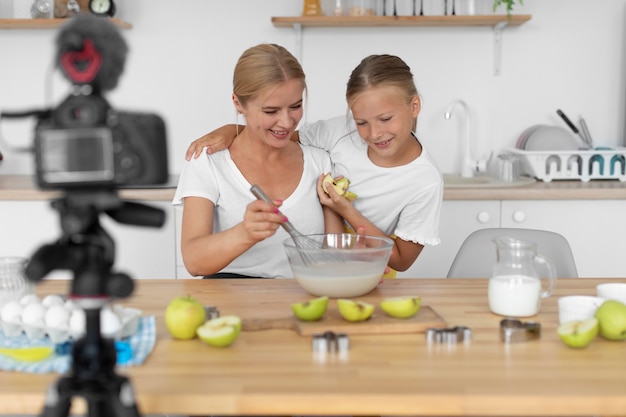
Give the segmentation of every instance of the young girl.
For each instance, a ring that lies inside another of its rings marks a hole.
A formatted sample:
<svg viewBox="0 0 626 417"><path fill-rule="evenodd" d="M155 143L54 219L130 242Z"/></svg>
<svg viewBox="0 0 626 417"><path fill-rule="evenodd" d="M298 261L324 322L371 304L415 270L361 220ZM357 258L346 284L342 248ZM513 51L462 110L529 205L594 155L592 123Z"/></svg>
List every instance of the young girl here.
<svg viewBox="0 0 626 417"><path fill-rule="evenodd" d="M388 55L373 55L365 58L353 71L347 85L346 98L352 117L340 117L303 125L299 131L299 140L303 143L327 150L330 154L335 174L350 179L349 190L359 196L353 203L340 196L329 187L329 196L322 191L321 178L318 182L318 195L322 204L331 208L344 218L347 227L353 230L363 226L365 234L395 237L395 243L389 263L390 268L401 271L408 269L419 255L425 245L436 245L440 243L438 231L444 181L435 163L413 132L421 105L410 68L399 57ZM233 136L231 124L192 142L187 153L187 159L200 154L203 147L208 146L207 153L215 151L210 146Z"/></svg>
<svg viewBox="0 0 626 417"><path fill-rule="evenodd" d="M323 150L302 146L290 139L301 119L305 76L299 63L286 49L277 45L263 44L247 49L239 59L234 71L232 99L236 109L246 120L247 128L238 134L227 149L187 162L181 174L173 204L183 204L181 244L184 263L190 274L214 277L292 277L282 241L289 237L280 226L287 216L297 229L304 234L342 231L341 218L329 208L321 206L315 189L319 174L331 170L330 157ZM249 188L257 183L276 204L256 200Z"/></svg>

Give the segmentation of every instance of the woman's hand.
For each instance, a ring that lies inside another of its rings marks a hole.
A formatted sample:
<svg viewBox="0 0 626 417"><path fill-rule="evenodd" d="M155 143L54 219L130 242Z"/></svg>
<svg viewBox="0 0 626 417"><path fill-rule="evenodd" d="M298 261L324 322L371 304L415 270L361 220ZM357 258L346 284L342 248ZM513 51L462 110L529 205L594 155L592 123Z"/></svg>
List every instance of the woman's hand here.
<svg viewBox="0 0 626 417"><path fill-rule="evenodd" d="M255 242L261 241L273 235L282 223L286 222L287 218L280 212L278 208L283 202L275 199L274 204L267 203L260 200L255 200L247 206L244 214L243 225L250 239Z"/></svg>

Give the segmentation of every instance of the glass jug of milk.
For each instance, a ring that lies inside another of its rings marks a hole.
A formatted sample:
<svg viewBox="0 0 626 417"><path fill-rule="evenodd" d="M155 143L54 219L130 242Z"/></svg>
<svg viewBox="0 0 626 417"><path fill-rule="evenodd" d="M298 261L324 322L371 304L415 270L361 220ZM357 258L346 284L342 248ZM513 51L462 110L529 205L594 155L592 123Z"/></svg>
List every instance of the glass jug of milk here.
<svg viewBox="0 0 626 417"><path fill-rule="evenodd" d="M497 262L492 269L492 273L488 286L488 295L489 305L492 312L503 316L516 317L526 317L536 315L540 309L541 299L550 296L553 292L556 285L556 270L552 261L548 258L537 253L537 246L534 242L530 242L507 237L501 237L493 239L497 249ZM537 266L541 270L546 272L547 276L543 280L538 273Z"/></svg>

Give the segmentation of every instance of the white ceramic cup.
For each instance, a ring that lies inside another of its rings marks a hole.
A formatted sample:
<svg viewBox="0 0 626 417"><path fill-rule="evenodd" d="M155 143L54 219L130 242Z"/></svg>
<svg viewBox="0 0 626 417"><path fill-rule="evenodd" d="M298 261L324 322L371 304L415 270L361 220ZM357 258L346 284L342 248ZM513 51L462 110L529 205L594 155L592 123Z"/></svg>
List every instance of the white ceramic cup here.
<svg viewBox="0 0 626 417"><path fill-rule="evenodd" d="M626 283L603 283L596 286L597 295L602 298L606 300L616 300L626 304Z"/></svg>
<svg viewBox="0 0 626 417"><path fill-rule="evenodd" d="M573 295L558 298L559 316L559 323L563 324L570 321L580 321L593 318L596 310L605 300L599 297L583 295Z"/></svg>

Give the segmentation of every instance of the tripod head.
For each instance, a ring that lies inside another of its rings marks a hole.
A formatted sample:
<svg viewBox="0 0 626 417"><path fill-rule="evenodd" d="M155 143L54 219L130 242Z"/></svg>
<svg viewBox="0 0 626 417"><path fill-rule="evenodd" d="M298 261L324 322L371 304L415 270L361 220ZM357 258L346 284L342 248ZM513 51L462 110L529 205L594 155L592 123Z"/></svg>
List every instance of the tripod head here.
<svg viewBox="0 0 626 417"><path fill-rule="evenodd" d="M115 254L115 242L99 223L100 214L106 214L120 223L152 227L162 227L166 214L160 209L119 199L114 189L85 189L67 191L63 197L51 203L52 207L59 212L62 235L56 242L44 245L37 250L26 267L26 276L35 283L41 280L54 269L70 269L74 274L72 282L71 295L78 297L102 297L123 298L132 294L134 284L128 274L112 272Z"/></svg>

